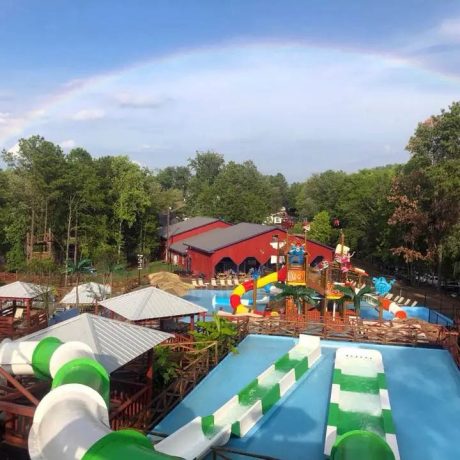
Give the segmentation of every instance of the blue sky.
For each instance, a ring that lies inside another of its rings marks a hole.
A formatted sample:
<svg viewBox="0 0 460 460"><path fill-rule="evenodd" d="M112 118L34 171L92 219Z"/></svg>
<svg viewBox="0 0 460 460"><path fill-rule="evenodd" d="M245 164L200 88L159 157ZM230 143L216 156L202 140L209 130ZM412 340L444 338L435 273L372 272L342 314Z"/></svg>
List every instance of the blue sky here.
<svg viewBox="0 0 460 460"><path fill-rule="evenodd" d="M92 0L67 1L2 0L0 7L0 148L13 149L19 138L38 133L68 149L81 145L94 155L127 154L135 161L151 168L183 164L198 150L214 150L224 154L227 160L243 161L251 158L264 173L283 172L289 180L303 180L312 173L330 168L350 170L408 160L404 147L417 124L460 98L460 2L411 0L385 2L321 0L146 1Z"/></svg>

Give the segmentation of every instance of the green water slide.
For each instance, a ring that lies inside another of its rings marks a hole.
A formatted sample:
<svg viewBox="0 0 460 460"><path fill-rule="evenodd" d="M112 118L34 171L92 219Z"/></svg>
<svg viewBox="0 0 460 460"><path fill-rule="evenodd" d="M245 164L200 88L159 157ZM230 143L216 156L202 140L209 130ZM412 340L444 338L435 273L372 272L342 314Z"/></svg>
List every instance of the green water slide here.
<svg viewBox="0 0 460 460"><path fill-rule="evenodd" d="M381 354L377 351L358 348L344 347L337 350L332 384L325 444L325 455L332 460L358 460L362 459L383 460L399 460L399 456L395 428L393 421Z"/></svg>

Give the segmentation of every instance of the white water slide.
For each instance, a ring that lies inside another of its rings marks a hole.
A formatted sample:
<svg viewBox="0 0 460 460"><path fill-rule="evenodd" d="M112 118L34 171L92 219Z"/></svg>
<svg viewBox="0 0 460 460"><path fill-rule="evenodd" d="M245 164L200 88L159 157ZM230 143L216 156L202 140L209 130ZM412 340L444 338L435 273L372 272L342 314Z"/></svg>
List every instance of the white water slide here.
<svg viewBox="0 0 460 460"><path fill-rule="evenodd" d="M202 457L214 446L220 446L227 443L231 435L243 437L273 406L311 367L321 355L319 337L300 335L298 344L278 360L215 412L211 415L203 417L197 417L159 443L155 445L155 451L189 460Z"/></svg>

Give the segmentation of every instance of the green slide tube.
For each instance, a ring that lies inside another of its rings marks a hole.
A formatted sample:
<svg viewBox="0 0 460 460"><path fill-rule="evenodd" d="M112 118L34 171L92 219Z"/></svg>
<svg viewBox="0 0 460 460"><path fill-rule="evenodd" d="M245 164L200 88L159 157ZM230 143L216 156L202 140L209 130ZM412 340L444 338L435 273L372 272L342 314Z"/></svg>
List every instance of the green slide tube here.
<svg viewBox="0 0 460 460"><path fill-rule="evenodd" d="M109 407L110 395L110 378L106 370L101 364L94 360L87 358L79 358L68 362L61 367L56 374L53 380L52 387L53 389L62 385L75 383L85 385L90 387L99 393L103 398L108 408Z"/></svg>
<svg viewBox="0 0 460 460"><path fill-rule="evenodd" d="M396 460L393 451L384 439L373 432L361 430L354 430L337 437L335 444L333 445L330 458L334 460Z"/></svg>

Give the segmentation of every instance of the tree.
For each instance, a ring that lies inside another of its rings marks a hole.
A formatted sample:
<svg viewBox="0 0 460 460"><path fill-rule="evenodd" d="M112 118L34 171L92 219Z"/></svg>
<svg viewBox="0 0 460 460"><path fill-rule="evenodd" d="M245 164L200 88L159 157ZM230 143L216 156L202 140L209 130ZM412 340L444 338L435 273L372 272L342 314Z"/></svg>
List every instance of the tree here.
<svg viewBox="0 0 460 460"><path fill-rule="evenodd" d="M335 288L339 291L343 293L342 302L347 299L353 302L354 307L357 317L360 313L361 302L364 295L372 292L372 288L367 285L360 289L354 288L350 286L346 286L336 285Z"/></svg>
<svg viewBox="0 0 460 460"><path fill-rule="evenodd" d="M337 215L337 204L347 177L346 173L342 171L335 171L329 170L319 174L313 174L302 186L300 192L297 197L296 204L300 215L310 217L321 211L326 210L332 215Z"/></svg>
<svg viewBox="0 0 460 460"><path fill-rule="evenodd" d="M276 287L278 287L282 291L275 296L275 300L280 300L288 298L292 298L298 310L298 314L302 314L305 310L305 304L307 303L311 305L316 306L317 302L315 298L317 292L308 287L299 285L291 285L283 283L275 283Z"/></svg>
<svg viewBox="0 0 460 460"><path fill-rule="evenodd" d="M156 178L159 183L164 190L175 189L180 190L184 196L186 196L189 188L191 177L191 172L189 167L185 166L179 166L175 167L171 166L161 170L160 170L156 176Z"/></svg>
<svg viewBox="0 0 460 460"><path fill-rule="evenodd" d="M145 176L137 165L130 161L128 157L120 156L113 158L112 164L113 180L113 188L114 202L113 204L114 216L117 222L118 230L116 236L117 246L118 262L120 262L122 245L124 241L123 230L125 225L128 229L132 227L138 215L142 213L149 204L149 200L145 192L144 183Z"/></svg>
<svg viewBox="0 0 460 460"><path fill-rule="evenodd" d="M252 161L247 161L241 164L230 162L222 169L209 191L209 198L211 205L212 214L218 216L224 220L232 223L247 222L262 223L270 213L270 204L267 199L270 194L270 188L267 180L257 169L255 165Z"/></svg>
<svg viewBox="0 0 460 460"><path fill-rule="evenodd" d="M403 257L411 269L413 261L422 260L437 264L439 282L442 276L445 252L450 236L460 221L460 209L458 205L460 198L460 148L458 140L458 133L460 129L460 103L456 102L447 111L442 110L440 115L434 116L419 125L409 141L407 149L411 154L411 158L396 178L389 199L395 208L387 223L399 230L401 237L398 244L393 249L394 253Z"/></svg>
<svg viewBox="0 0 460 460"><path fill-rule="evenodd" d="M330 214L326 211L322 211L315 215L311 223L309 232L307 236L313 240L321 242L327 244L331 244L331 238L333 231L330 222Z"/></svg>
<svg viewBox="0 0 460 460"><path fill-rule="evenodd" d="M222 155L211 151L205 152L196 152L195 158L189 158L189 167L193 174L189 186L189 190L187 198L187 207L190 215L211 215L213 210L212 206L213 194L213 184L225 165L224 159Z"/></svg>

